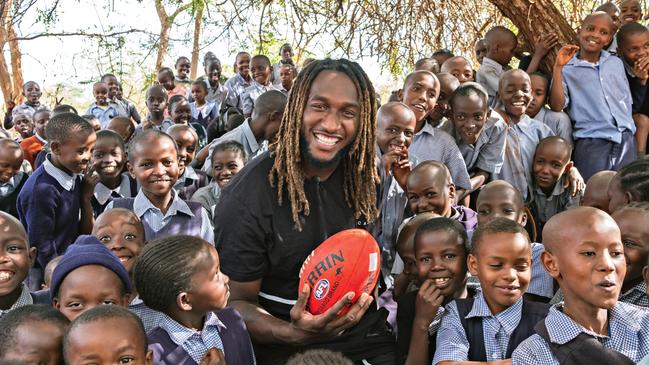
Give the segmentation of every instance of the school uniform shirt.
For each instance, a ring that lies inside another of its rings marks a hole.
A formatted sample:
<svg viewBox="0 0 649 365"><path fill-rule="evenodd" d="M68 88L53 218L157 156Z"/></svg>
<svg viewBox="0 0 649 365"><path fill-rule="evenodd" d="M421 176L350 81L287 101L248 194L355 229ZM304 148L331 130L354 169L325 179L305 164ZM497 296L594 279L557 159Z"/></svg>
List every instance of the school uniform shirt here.
<svg viewBox="0 0 649 365"><path fill-rule="evenodd" d="M408 152L418 157L421 161L434 160L444 163L450 171L453 182L458 189L471 189L470 178L462 155L456 143L451 136L435 128L426 122L423 127L414 137Z"/></svg>
<svg viewBox="0 0 649 365"><path fill-rule="evenodd" d="M573 134L572 122L567 114L563 112L556 112L551 110L544 106L539 111L532 119L542 122L548 126L553 131L555 135L560 137L572 144L573 140L572 132Z"/></svg>
<svg viewBox="0 0 649 365"><path fill-rule="evenodd" d="M540 140L549 136L554 136L554 134L548 126L523 114L518 123L508 124L506 141L505 146L505 156L503 165L500 172L494 175L494 179L501 179L509 182L520 191L525 199L529 196L528 187L533 180L532 171L532 167L535 151Z"/></svg>
<svg viewBox="0 0 649 365"><path fill-rule="evenodd" d="M205 173L200 170L200 174L196 172L192 166L186 166L182 176L180 176L177 181L173 188L177 192L179 197L184 200L190 200L193 195L198 189L203 187L207 185L209 181Z"/></svg>
<svg viewBox="0 0 649 365"><path fill-rule="evenodd" d="M33 299L27 286L24 282L21 285L21 292L18 298L14 304L10 308L6 310L0 309L0 318L12 310L24 306L34 304Z"/></svg>
<svg viewBox="0 0 649 365"><path fill-rule="evenodd" d="M12 113L11 112L12 117L13 117L19 114L25 114L31 116L29 117L33 117L34 113L38 110L50 110L47 106L41 103L39 103L34 105L30 104L27 102L23 102L23 103L13 108Z"/></svg>
<svg viewBox="0 0 649 365"><path fill-rule="evenodd" d="M458 147L464 159L468 172L476 168L492 174L498 174L502 167L505 153L506 131L507 125L498 113L492 111L489 117L485 123L475 144L471 145L465 144L459 138L457 139Z"/></svg>
<svg viewBox="0 0 649 365"><path fill-rule="evenodd" d="M213 120L218 117L219 106L215 102L207 102L202 107L198 107L195 102L191 102L190 104L192 119L194 119L204 127L207 128L208 124Z"/></svg>
<svg viewBox="0 0 649 365"><path fill-rule="evenodd" d="M554 296L554 280L547 272L544 267L541 260L541 255L544 251L544 244L536 242L531 242L532 259L531 262L531 278L526 292L532 294L550 299Z"/></svg>
<svg viewBox="0 0 649 365"><path fill-rule="evenodd" d="M493 316L481 292L475 296L472 308L465 318L482 317L484 343L487 361L505 360L510 337L520 322L523 303L523 297L519 298L513 305ZM446 315L442 318L442 322L437 334L436 352L434 358L433 365L443 361L467 361L470 345L460 319L456 302L453 301L446 305Z"/></svg>
<svg viewBox="0 0 649 365"><path fill-rule="evenodd" d="M18 185L26 175L22 172L18 172L17 174L13 176L5 183L0 183L0 197L5 197L13 193L16 188Z"/></svg>
<svg viewBox="0 0 649 365"><path fill-rule="evenodd" d="M485 88L488 94L490 106L494 106L500 78L504 72L510 69L509 67L504 67L497 62L485 56L482 63L477 71L475 80Z"/></svg>
<svg viewBox="0 0 649 365"><path fill-rule="evenodd" d="M121 114L116 103L110 103L106 106L100 106L95 103L91 104L86 113L95 116L100 122L102 129L105 129L112 118L120 116L123 116L124 112L122 110Z"/></svg>
<svg viewBox="0 0 649 365"><path fill-rule="evenodd" d="M649 307L649 300L647 296L647 284L644 282L642 282L637 285L623 293L620 294L619 301L643 307Z"/></svg>
<svg viewBox="0 0 649 365"><path fill-rule="evenodd" d="M562 312L562 303L552 307L544 321L551 342L555 344L564 345L582 333L597 338L600 343L607 348L617 351L637 362L649 354L649 312L644 308L618 301L612 309L608 311L608 335L600 335L584 328ZM530 364L559 365L550 348L549 344L538 334L534 334L519 345L512 355L512 365Z"/></svg>
<svg viewBox="0 0 649 365"><path fill-rule="evenodd" d="M42 151L47 142L47 141L36 133L32 136L27 138L20 142L20 146L24 156L24 160L28 161L32 167L32 169L35 169L35 161L36 157L40 151Z"/></svg>
<svg viewBox="0 0 649 365"><path fill-rule="evenodd" d="M626 73L627 79L632 97L632 113L640 113L645 115L649 115L649 100L647 100L647 90L649 86L646 82L644 86L642 83L642 79L636 76L635 72L632 66L630 65L621 57Z"/></svg>
<svg viewBox="0 0 649 365"><path fill-rule="evenodd" d="M208 155L202 167L202 171L211 176L212 167L210 163L214 149L218 144L232 140L240 143L243 147L249 160L263 152L261 144L256 139L250 127L251 118L247 118L241 125L223 135L211 142L209 149Z"/></svg>
<svg viewBox="0 0 649 365"><path fill-rule="evenodd" d="M146 333L159 326L163 323L165 315L146 306L142 300L139 295L132 299L128 306L128 309L139 317L143 324Z"/></svg>
<svg viewBox="0 0 649 365"><path fill-rule="evenodd" d="M128 99L122 98L121 100L119 99L113 100L116 104L121 106L121 107L124 111L124 117L131 118L138 124L142 123L141 122L141 118L134 103Z"/></svg>
<svg viewBox="0 0 649 365"><path fill-rule="evenodd" d="M210 220L212 220L214 216L216 207L218 203L220 198L221 190L218 185L214 181L207 186L202 187L197 190L192 196L191 201L200 203L208 212L210 216Z"/></svg>
<svg viewBox="0 0 649 365"><path fill-rule="evenodd" d="M632 117L632 98L628 83L621 75L625 74L625 70L621 60L605 51L601 51L598 64L594 64L578 58L579 52L572 57L562 70L562 84L565 96L564 109L574 123L573 132L574 139L587 138L602 139L618 143L622 143L622 133L626 130L635 133L636 129Z"/></svg>
<svg viewBox="0 0 649 365"><path fill-rule="evenodd" d="M146 241L161 237L167 232L162 230L169 225L173 224L173 220L179 215L183 215L192 219L199 219L201 223L198 223L200 234L197 236L214 245L214 235L207 211L201 207L197 216L184 200L179 198L174 190L171 190L172 200L170 206L165 214L158 208L153 205L140 189L138 193L132 202L132 210L142 221L145 226ZM115 204L115 201L110 202L104 210L108 210L114 207L121 207L123 203L118 198L119 204ZM147 228L150 229L151 235L146 234ZM178 232L174 234L181 234L184 232ZM188 231L183 234L190 234Z"/></svg>
<svg viewBox="0 0 649 365"><path fill-rule="evenodd" d="M264 93L268 91L275 90L279 90L276 86L271 83L267 85L263 85L253 80L250 86L246 88L241 96L241 100L242 110L244 114L252 114L257 98Z"/></svg>
<svg viewBox="0 0 649 365"><path fill-rule="evenodd" d="M114 189L109 188L99 181L95 187L92 204L94 212L96 217L104 211L110 200L117 198L129 198L134 197L137 193L137 186L127 173L123 173L121 176L121 180L120 185Z"/></svg>
<svg viewBox="0 0 649 365"><path fill-rule="evenodd" d="M202 81L205 83L208 91L208 93L205 99L206 103L215 103L216 107L217 114L225 105L229 93L229 89L223 85L217 82L216 86L212 87L208 80L204 79ZM190 103L195 102L191 93L191 89L189 89L187 93L187 98Z"/></svg>
<svg viewBox="0 0 649 365"><path fill-rule="evenodd" d="M159 326L164 329L175 344L182 347L187 353L196 363L200 363L202 358L204 357L210 348L216 348L221 350L225 353L223 343L219 334L219 328L226 327L219 319L217 315L212 312L208 312L205 319L202 330L198 331L185 327L165 314L161 312L161 322Z"/></svg>
<svg viewBox="0 0 649 365"><path fill-rule="evenodd" d="M535 221L537 230L537 238L542 241L542 231L545 224L552 216L571 208L579 206L583 191L578 191L574 198L568 188L564 188L565 178L565 173L556 183L551 193L548 195L534 182L531 186L530 202L528 204Z"/></svg>
<svg viewBox="0 0 649 365"><path fill-rule="evenodd" d="M241 99L241 95L244 93L245 89L251 86L252 78L247 82L239 73L237 73L225 82L224 86L228 91L226 99L226 103L230 106L242 109Z"/></svg>
<svg viewBox="0 0 649 365"><path fill-rule="evenodd" d="M153 129L165 132L175 123L169 119L164 119L160 125L151 124L151 125L148 129ZM137 125L133 134L133 138L134 137L140 134L144 131L142 124L138 124L140 125Z"/></svg>
<svg viewBox="0 0 649 365"><path fill-rule="evenodd" d="M80 219L81 177L76 174L71 175L53 165L48 156L41 166L28 179L18 195L17 208L20 221L25 226L29 241L37 250L37 262L43 269L51 259L64 253L67 248L78 237L78 223Z"/></svg>

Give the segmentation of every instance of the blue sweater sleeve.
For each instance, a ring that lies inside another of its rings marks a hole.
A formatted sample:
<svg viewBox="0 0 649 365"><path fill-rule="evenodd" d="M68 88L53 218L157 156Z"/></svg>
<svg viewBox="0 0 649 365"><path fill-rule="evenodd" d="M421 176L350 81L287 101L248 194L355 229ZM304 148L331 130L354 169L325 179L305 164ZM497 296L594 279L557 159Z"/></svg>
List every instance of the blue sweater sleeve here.
<svg viewBox="0 0 649 365"><path fill-rule="evenodd" d="M39 264L44 268L47 263L56 256L56 241L57 233L55 232L56 222L56 208L60 205L61 196L60 192L54 187L48 184L37 183L23 204L24 210L24 215L20 218L27 229L28 237L31 245L37 248L37 259Z"/></svg>

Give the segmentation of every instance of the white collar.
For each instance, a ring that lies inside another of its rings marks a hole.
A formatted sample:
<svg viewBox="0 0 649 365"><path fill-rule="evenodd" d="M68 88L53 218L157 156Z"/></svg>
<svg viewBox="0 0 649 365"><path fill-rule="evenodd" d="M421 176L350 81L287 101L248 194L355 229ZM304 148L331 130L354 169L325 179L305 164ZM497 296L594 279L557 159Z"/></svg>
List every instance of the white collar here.
<svg viewBox="0 0 649 365"><path fill-rule="evenodd" d="M130 180L127 174L123 173L121 176L121 181L119 186L115 189L110 189L100 182L96 185L94 195L95 199L103 206L111 197L113 191L117 193L124 198L129 198L132 194L130 187Z"/></svg>
<svg viewBox="0 0 649 365"><path fill-rule="evenodd" d="M78 174L69 175L68 173L60 169L51 163L49 154L43 163L43 166L46 173L53 177L61 186L63 188L68 191L72 191L74 189L76 180Z"/></svg>

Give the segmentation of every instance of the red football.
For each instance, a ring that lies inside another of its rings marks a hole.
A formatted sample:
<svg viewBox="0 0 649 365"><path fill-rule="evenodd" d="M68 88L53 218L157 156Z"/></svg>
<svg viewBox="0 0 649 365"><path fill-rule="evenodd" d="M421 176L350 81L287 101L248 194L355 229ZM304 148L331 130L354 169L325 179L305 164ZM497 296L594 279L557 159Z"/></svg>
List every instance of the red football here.
<svg viewBox="0 0 649 365"><path fill-rule="evenodd" d="M361 229L349 229L340 232L330 237L313 250L304 262L300 270L300 290L306 282L311 289L307 307L310 313L317 315L325 312L347 293L354 292L353 302L359 299L362 293L371 293L377 282L380 272L380 251L377 243L370 233ZM341 313L347 312L349 307L345 307Z"/></svg>

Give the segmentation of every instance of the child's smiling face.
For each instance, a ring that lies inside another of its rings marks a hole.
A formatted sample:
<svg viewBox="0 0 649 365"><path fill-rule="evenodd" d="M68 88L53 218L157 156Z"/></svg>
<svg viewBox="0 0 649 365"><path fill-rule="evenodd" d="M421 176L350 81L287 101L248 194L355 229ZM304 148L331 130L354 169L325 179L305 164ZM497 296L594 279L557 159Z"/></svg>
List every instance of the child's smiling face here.
<svg viewBox="0 0 649 365"><path fill-rule="evenodd" d="M125 152L117 142L110 138L102 138L97 140L92 155L92 165L94 170L98 173L100 180L105 179L113 179L121 175L125 162Z"/></svg>
<svg viewBox="0 0 649 365"><path fill-rule="evenodd" d="M522 116L524 115L532 98L530 77L524 71L518 70L506 72L501 78L498 91L501 101L504 106L506 113L516 121Z"/></svg>
<svg viewBox="0 0 649 365"><path fill-rule="evenodd" d="M29 248L28 239L25 231L21 224L15 218L4 212L0 212L0 245L0 299L5 298L13 297L17 300L22 289L22 284L26 277L30 268L35 260L36 252L36 248ZM9 307L14 304L10 303Z"/></svg>
<svg viewBox="0 0 649 365"><path fill-rule="evenodd" d="M640 3L636 0L627 0L621 2L619 8L620 6L620 18L623 25L630 22L637 22L641 20L642 16L642 9Z"/></svg>
<svg viewBox="0 0 649 365"><path fill-rule="evenodd" d="M459 95L454 98L451 107L451 117L456 131L462 142L468 145L472 145L476 143L486 121L489 113L489 107L480 96L474 93L464 96Z"/></svg>
<svg viewBox="0 0 649 365"><path fill-rule="evenodd" d="M413 111L418 122L422 122L434 108L440 93L440 84L436 76L430 72L418 71L412 74L406 82L402 90L400 97L403 103L407 105Z"/></svg>
<svg viewBox="0 0 649 365"><path fill-rule="evenodd" d="M99 239L120 261L124 266L129 274L131 274L137 259L144 245L144 232L141 224L138 224L134 219L118 209L107 211L98 217L93 228L93 235Z"/></svg>
<svg viewBox="0 0 649 365"><path fill-rule="evenodd" d="M418 278L422 284L426 279L431 279L436 287L439 288L446 302L450 301L463 287L465 283L467 269L466 264L466 252L457 234L448 230L440 231L427 231L420 235L415 243L415 254L417 262Z"/></svg>
<svg viewBox="0 0 649 365"><path fill-rule="evenodd" d="M178 156L175 142L169 137L156 136L147 141L140 141L134 148L134 157L131 164L129 164L129 171L136 179L140 185L145 195L151 195L162 198L167 196L176 182L179 176Z"/></svg>
<svg viewBox="0 0 649 365"><path fill-rule="evenodd" d="M259 58L254 58L250 63L250 71L252 75L256 82L262 85L266 85L270 82L271 70L270 64L263 59Z"/></svg>
<svg viewBox="0 0 649 365"><path fill-rule="evenodd" d="M580 45L580 51L594 54L599 52L607 45L611 42L614 24L613 21L607 13L600 12L595 15L591 15L586 18L578 32L578 36Z"/></svg>
<svg viewBox="0 0 649 365"><path fill-rule="evenodd" d="M40 98L42 94L41 90L38 84L34 82L29 82L24 85L23 91L23 95L27 98L27 100L30 104L34 104L38 103Z"/></svg>

